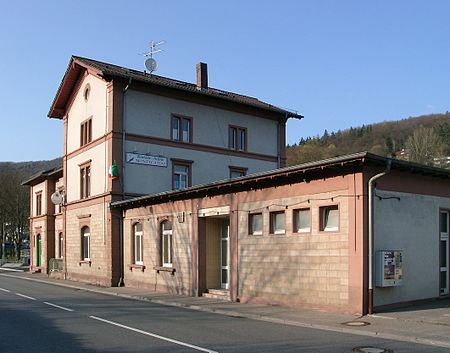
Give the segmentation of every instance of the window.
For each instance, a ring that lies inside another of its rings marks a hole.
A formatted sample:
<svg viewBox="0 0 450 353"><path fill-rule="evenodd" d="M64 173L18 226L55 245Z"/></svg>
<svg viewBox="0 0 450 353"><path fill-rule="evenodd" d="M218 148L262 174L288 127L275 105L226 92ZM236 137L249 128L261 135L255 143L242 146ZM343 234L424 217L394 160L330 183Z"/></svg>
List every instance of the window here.
<svg viewBox="0 0 450 353"><path fill-rule="evenodd" d="M188 142L192 142L192 118L188 117L172 116L171 127L171 139L177 141Z"/></svg>
<svg viewBox="0 0 450 353"><path fill-rule="evenodd" d="M161 252L162 266L165 267L172 267L172 226L171 222L168 221L164 221L161 225Z"/></svg>
<svg viewBox="0 0 450 353"><path fill-rule="evenodd" d="M270 215L270 233L273 234L284 234L285 232L285 212L283 211L278 211L276 212L271 212Z"/></svg>
<svg viewBox="0 0 450 353"><path fill-rule="evenodd" d="M247 168L237 167L231 166L229 167L230 171L230 178L235 178L245 176L247 172Z"/></svg>
<svg viewBox="0 0 450 353"><path fill-rule="evenodd" d="M294 210L293 217L294 215L294 231L299 233L306 232L310 232L311 228L310 227L310 208L302 208L304 209L300 209Z"/></svg>
<svg viewBox="0 0 450 353"><path fill-rule="evenodd" d="M80 169L80 197L81 199L86 198L90 196L90 192L91 184L90 182L91 172L90 164L79 167L81 168Z"/></svg>
<svg viewBox="0 0 450 353"><path fill-rule="evenodd" d="M338 230L339 222L339 214L338 205L334 205L332 206L327 206L321 207L319 208L320 218L320 231L336 231Z"/></svg>
<svg viewBox="0 0 450 353"><path fill-rule="evenodd" d="M89 98L90 92L90 86L89 84L90 83L86 84L83 94L83 96L86 102Z"/></svg>
<svg viewBox="0 0 450 353"><path fill-rule="evenodd" d="M242 127L230 126L229 129L229 148L234 149L241 151L245 151L247 148L247 129Z"/></svg>
<svg viewBox="0 0 450 353"><path fill-rule="evenodd" d="M263 220L262 213L257 213L255 214L250 214L249 217L249 234L252 235L262 235L263 231L262 232L263 226Z"/></svg>
<svg viewBox="0 0 450 353"><path fill-rule="evenodd" d="M439 279L440 285L440 295L449 295L449 275L450 271L449 256L449 227L450 215L447 210L440 210L440 221L439 256L439 267L440 275Z"/></svg>
<svg viewBox="0 0 450 353"><path fill-rule="evenodd" d="M38 192L37 194L36 192L36 216L40 216L42 213L42 192Z"/></svg>
<svg viewBox="0 0 450 353"><path fill-rule="evenodd" d="M58 236L58 254L59 258L63 258L63 234L61 231Z"/></svg>
<svg viewBox="0 0 450 353"><path fill-rule="evenodd" d="M143 237L142 224L140 223L135 223L133 226L133 231L134 253L134 263L138 265L143 265Z"/></svg>
<svg viewBox="0 0 450 353"><path fill-rule="evenodd" d="M84 146L92 141L92 117L81 124L80 129L80 147Z"/></svg>
<svg viewBox="0 0 450 353"><path fill-rule="evenodd" d="M86 226L81 229L82 253L82 260L90 261L90 231L89 227Z"/></svg>
<svg viewBox="0 0 450 353"><path fill-rule="evenodd" d="M172 182L172 186L173 190L177 190L186 188L191 186L191 167L192 161L172 160L173 164L173 168L172 171L173 175Z"/></svg>

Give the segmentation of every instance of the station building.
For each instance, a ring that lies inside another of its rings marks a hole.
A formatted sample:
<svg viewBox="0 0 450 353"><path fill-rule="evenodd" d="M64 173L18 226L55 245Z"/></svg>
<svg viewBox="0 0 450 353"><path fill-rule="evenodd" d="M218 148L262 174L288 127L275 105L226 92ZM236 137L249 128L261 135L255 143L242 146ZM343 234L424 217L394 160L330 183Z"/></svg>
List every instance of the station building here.
<svg viewBox="0 0 450 353"><path fill-rule="evenodd" d="M107 286L121 285L195 296L205 295L234 301L309 307L332 311L364 314L388 306L449 296L449 244L450 171L383 157L364 152L285 168L285 123L288 118L301 119L301 115L278 108L253 98L208 88L205 65L197 65L197 84L186 83L83 58L73 56L48 115L64 122L64 153L62 169L33 177L25 183L31 186L31 235L32 271L52 271L50 275ZM47 200L55 189L64 195L64 203L56 210ZM47 217L35 213L40 192L45 193ZM47 266L52 256L61 258L58 266ZM55 224L44 226L44 218Z"/></svg>

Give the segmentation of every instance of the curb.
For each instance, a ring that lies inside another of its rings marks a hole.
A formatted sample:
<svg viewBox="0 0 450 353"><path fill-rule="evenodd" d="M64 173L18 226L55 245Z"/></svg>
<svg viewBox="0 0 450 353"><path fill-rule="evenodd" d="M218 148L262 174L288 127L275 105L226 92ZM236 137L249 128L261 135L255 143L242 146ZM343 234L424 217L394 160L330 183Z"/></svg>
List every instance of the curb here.
<svg viewBox="0 0 450 353"><path fill-rule="evenodd" d="M360 330L342 327L337 327L319 324L301 322L283 319L262 315L247 313L243 313L236 311L203 307L192 304L187 304L176 302L172 302L159 299L154 299L137 295L123 294L115 292L110 292L95 288L87 288L80 286L70 284L54 282L45 280L6 274L0 274L2 276L37 282L47 284L106 295L119 297L127 299L154 303L169 306L183 308L198 311L211 313L226 316L243 318L273 323L300 327L335 332L342 333L393 340L446 348L450 348L450 342L445 341L433 340L417 337L404 336L374 331Z"/></svg>

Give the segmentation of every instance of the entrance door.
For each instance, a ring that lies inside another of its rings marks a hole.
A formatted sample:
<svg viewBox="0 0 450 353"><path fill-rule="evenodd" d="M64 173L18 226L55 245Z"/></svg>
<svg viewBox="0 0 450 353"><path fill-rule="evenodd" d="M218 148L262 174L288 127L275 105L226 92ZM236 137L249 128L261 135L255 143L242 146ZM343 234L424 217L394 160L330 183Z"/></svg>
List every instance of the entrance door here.
<svg viewBox="0 0 450 353"><path fill-rule="evenodd" d="M440 295L449 295L449 211L441 211L440 214L440 256L439 260L440 272Z"/></svg>
<svg viewBox="0 0 450 353"><path fill-rule="evenodd" d="M39 267L41 266L41 236L38 234L36 237L36 252L37 256L36 261L36 266Z"/></svg>
<svg viewBox="0 0 450 353"><path fill-rule="evenodd" d="M229 289L229 220L224 220L221 225L221 234L220 238L221 250L220 252L221 256L221 288L225 289Z"/></svg>

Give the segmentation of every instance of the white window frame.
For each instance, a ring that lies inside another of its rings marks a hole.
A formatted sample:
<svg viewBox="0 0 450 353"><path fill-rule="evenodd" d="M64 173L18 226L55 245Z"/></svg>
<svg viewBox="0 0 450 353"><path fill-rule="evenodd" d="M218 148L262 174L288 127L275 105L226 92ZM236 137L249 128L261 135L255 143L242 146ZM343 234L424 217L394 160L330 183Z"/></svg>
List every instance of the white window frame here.
<svg viewBox="0 0 450 353"><path fill-rule="evenodd" d="M281 235L286 233L286 215L285 211L272 211L274 212L270 212L270 228L271 234ZM275 229L276 224L275 219L278 215L282 215L284 218L284 225L283 229Z"/></svg>
<svg viewBox="0 0 450 353"><path fill-rule="evenodd" d="M140 223L135 223L133 226L133 232L134 252L134 263L137 265L143 265L143 235L142 224ZM139 241L140 246L138 250L137 243L137 239L140 238L140 243ZM136 230L138 224L139 225L141 226L140 230Z"/></svg>
<svg viewBox="0 0 450 353"><path fill-rule="evenodd" d="M172 255L172 240L173 242L172 235L172 223L169 221L165 221L161 223L161 258L162 266L165 267L172 267L173 265L172 260L173 262ZM165 224L170 225L170 229L165 229ZM167 249L165 249L165 238L167 238ZM168 260L169 261L165 262L165 255L167 251L167 256Z"/></svg>
<svg viewBox="0 0 450 353"><path fill-rule="evenodd" d="M311 208L307 207L308 208L301 208L294 210L295 229L293 230L297 233L310 233L311 231ZM300 213L303 211L308 211L309 213L308 222L308 226L306 227L300 227Z"/></svg>
<svg viewBox="0 0 450 353"><path fill-rule="evenodd" d="M252 213L254 214L249 214L249 234L252 235L262 235L263 233L263 214L261 213ZM253 225L253 218L256 216L260 216L261 218L261 229L259 230L254 230Z"/></svg>
<svg viewBox="0 0 450 353"><path fill-rule="evenodd" d="M320 231L329 232L335 232L339 230L340 217L339 206L340 205L334 205L322 206L319 208L320 218ZM327 225L330 211L336 211L337 213L337 225L335 226L329 226Z"/></svg>
<svg viewBox="0 0 450 353"><path fill-rule="evenodd" d="M88 226L84 226L81 230L82 236L82 257L84 261L89 261L91 260L90 255L90 229ZM87 238L87 249L86 247L85 238ZM85 231L82 230L87 230L87 232ZM84 255L87 254L87 257Z"/></svg>

